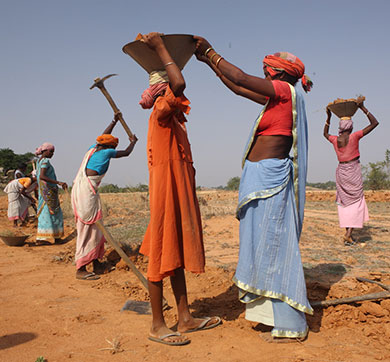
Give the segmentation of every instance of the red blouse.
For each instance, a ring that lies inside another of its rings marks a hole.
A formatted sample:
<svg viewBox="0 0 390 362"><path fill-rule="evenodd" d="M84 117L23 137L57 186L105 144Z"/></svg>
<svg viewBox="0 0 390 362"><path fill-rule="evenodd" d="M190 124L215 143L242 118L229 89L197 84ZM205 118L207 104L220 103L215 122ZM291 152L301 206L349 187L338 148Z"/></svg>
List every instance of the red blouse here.
<svg viewBox="0 0 390 362"><path fill-rule="evenodd" d="M277 135L292 136L292 126L293 122L292 115L292 100L290 87L288 83L280 80L273 80L272 82L275 92L275 98L270 99L262 118L257 129L256 136L261 135L263 136L268 135Z"/></svg>

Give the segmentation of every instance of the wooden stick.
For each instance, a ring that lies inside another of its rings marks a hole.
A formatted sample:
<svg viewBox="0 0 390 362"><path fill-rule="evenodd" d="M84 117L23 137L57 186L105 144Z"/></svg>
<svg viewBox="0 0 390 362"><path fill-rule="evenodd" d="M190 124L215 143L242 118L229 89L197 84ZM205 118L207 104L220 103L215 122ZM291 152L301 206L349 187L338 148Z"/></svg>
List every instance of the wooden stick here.
<svg viewBox="0 0 390 362"><path fill-rule="evenodd" d="M361 277L356 277L357 280L361 282L366 282L376 284L380 286L384 289L388 291L390 291L390 286L384 284L380 282L369 279L368 279Z"/></svg>
<svg viewBox="0 0 390 362"><path fill-rule="evenodd" d="M333 305L344 304L352 303L362 301L390 298L390 294L387 290L386 292L380 292L368 294L360 296L351 297L335 299L331 300L320 301L316 301L310 302L311 305L315 307L316 306L320 307Z"/></svg>
<svg viewBox="0 0 390 362"><path fill-rule="evenodd" d="M106 229L101 220L97 220L96 224L99 229L103 234L106 239L110 244L118 253L131 269L137 277L141 282L147 291L149 292L148 287L148 282L147 280L142 273L141 273L123 250L118 242L113 239L113 238L107 229ZM164 297L163 298L163 309L166 309L168 307L168 303Z"/></svg>

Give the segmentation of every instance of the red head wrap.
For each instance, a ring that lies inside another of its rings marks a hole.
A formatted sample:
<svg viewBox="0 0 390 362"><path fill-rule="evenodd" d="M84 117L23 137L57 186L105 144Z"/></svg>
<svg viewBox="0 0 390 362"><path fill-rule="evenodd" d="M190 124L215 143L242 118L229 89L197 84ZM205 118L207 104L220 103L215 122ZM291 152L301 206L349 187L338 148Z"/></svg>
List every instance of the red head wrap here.
<svg viewBox="0 0 390 362"><path fill-rule="evenodd" d="M304 64L299 58L292 54L287 52L279 52L272 55L267 55L263 60L263 64L265 65L266 69L272 77L279 73L284 71L289 74L298 79L302 79L302 85L306 93L310 90L313 84L309 77L304 74L305 68Z"/></svg>
<svg viewBox="0 0 390 362"><path fill-rule="evenodd" d="M98 144L110 146L117 146L119 141L118 138L115 137L110 134L103 134L96 139L96 140Z"/></svg>

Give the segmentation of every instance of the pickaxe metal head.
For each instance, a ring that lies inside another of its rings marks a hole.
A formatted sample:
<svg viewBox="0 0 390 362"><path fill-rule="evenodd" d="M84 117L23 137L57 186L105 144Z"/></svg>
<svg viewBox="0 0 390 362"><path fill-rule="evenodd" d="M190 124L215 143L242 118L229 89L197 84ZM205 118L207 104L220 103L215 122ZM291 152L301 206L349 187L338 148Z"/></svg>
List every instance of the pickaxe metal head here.
<svg viewBox="0 0 390 362"><path fill-rule="evenodd" d="M96 87L100 88L104 86L103 84L105 80L113 76L115 76L118 74L110 74L102 78L98 78L100 77L94 79L94 84L89 88L92 89L95 87Z"/></svg>

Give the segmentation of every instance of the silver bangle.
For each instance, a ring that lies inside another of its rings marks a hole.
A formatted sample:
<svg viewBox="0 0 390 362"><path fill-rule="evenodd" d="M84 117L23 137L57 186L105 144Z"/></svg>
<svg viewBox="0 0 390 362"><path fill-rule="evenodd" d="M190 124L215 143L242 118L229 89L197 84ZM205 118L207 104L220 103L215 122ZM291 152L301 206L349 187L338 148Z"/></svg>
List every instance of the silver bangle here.
<svg viewBox="0 0 390 362"><path fill-rule="evenodd" d="M169 62L165 64L164 63L164 67L169 66L167 65L176 64L173 62Z"/></svg>

